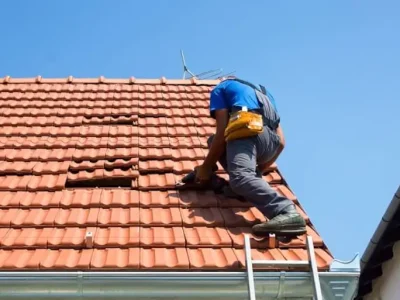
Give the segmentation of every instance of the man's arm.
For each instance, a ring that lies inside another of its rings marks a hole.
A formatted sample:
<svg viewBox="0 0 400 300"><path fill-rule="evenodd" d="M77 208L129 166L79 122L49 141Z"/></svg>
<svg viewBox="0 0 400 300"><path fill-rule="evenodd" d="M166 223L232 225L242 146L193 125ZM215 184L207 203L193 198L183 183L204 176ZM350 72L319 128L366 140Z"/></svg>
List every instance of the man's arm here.
<svg viewBox="0 0 400 300"><path fill-rule="evenodd" d="M229 118L228 109L220 109L215 111L216 127L216 132L207 156L205 159L203 164L208 168L212 168L216 163L224 152L226 144L224 136L224 133L228 123Z"/></svg>
<svg viewBox="0 0 400 300"><path fill-rule="evenodd" d="M273 157L267 162L261 165L259 169L263 172L273 164L277 159L283 150L285 146L285 139L281 125L279 124L278 128L277 129L277 133L280 139L280 142L277 150Z"/></svg>

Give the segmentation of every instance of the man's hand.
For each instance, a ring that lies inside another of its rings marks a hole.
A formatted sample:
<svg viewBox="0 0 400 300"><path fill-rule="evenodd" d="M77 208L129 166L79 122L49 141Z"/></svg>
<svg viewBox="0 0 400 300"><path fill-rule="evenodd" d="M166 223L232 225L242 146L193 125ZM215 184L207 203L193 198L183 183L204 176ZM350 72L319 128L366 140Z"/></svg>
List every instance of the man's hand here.
<svg viewBox="0 0 400 300"><path fill-rule="evenodd" d="M195 170L196 173L196 177L195 181L202 184L208 182L211 178L213 172L212 168L211 168L204 164L201 165L196 167Z"/></svg>

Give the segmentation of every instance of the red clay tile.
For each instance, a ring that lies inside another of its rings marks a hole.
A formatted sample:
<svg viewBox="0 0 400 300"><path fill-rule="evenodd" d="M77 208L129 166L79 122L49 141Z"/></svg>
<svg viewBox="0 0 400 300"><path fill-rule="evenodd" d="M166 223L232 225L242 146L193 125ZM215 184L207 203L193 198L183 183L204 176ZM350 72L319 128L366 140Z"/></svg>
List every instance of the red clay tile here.
<svg viewBox="0 0 400 300"><path fill-rule="evenodd" d="M31 181L32 176L28 175L26 176L6 175L8 176L4 176L0 177L0 190L5 190L20 191L27 190L28 183Z"/></svg>
<svg viewBox="0 0 400 300"><path fill-rule="evenodd" d="M165 110L166 112L166 116L171 117L192 117L193 115L191 109L187 107L174 107L176 108L171 108L167 110Z"/></svg>
<svg viewBox="0 0 400 300"><path fill-rule="evenodd" d="M208 248L197 248L192 249L187 249L190 265L190 269L214 270L215 269L234 269L238 267L238 260L234 252L231 248L222 248L218 249Z"/></svg>
<svg viewBox="0 0 400 300"><path fill-rule="evenodd" d="M179 148L177 149L186 148L196 148L207 147L207 143L203 144L199 137L193 136L189 137L169 137L170 144L171 148Z"/></svg>
<svg viewBox="0 0 400 300"><path fill-rule="evenodd" d="M99 137L103 136L105 137L109 135L109 131L111 134L111 127L109 126L88 125L86 126L81 126L80 129L79 136L95 136Z"/></svg>
<svg viewBox="0 0 400 300"><path fill-rule="evenodd" d="M129 148L123 148L107 149L105 156L106 159L127 158L139 157L138 156L138 148L136 147L133 147Z"/></svg>
<svg viewBox="0 0 400 300"><path fill-rule="evenodd" d="M253 225L261 222L265 222L267 220L262 213L255 207L249 208L221 208L221 213L226 227L237 227Z"/></svg>
<svg viewBox="0 0 400 300"><path fill-rule="evenodd" d="M117 126L110 126L109 135L110 136L133 136L138 135L138 128L137 126L125 125L119 125Z"/></svg>
<svg viewBox="0 0 400 300"><path fill-rule="evenodd" d="M130 167L127 168L129 169L118 169L104 170L104 178L135 178L139 177L139 171Z"/></svg>
<svg viewBox="0 0 400 300"><path fill-rule="evenodd" d="M221 227L210 228L206 227L198 227L188 228L184 228L185 237L188 247L232 247L232 241L226 229Z"/></svg>
<svg viewBox="0 0 400 300"><path fill-rule="evenodd" d="M172 149L171 152L172 160L183 161L202 160L205 158L205 152L200 148L193 148L191 149L187 148L182 148L178 149Z"/></svg>
<svg viewBox="0 0 400 300"><path fill-rule="evenodd" d="M168 131L166 126L158 127L149 127L145 126L147 127L140 127L139 130L139 137L145 136L148 137L154 136L155 137L164 136L168 136Z"/></svg>
<svg viewBox="0 0 400 300"><path fill-rule="evenodd" d="M173 226L182 225L182 219L181 214L179 208L175 207L165 208L160 208L154 207L156 208L140 208L140 223L144 225L159 226Z"/></svg>
<svg viewBox="0 0 400 300"><path fill-rule="evenodd" d="M169 148L140 148L139 151L139 158L140 160L157 159L167 159L171 158L171 149Z"/></svg>
<svg viewBox="0 0 400 300"><path fill-rule="evenodd" d="M203 162L203 160L191 161L192 160L187 160L185 161L178 161L172 162L172 161L170 162L174 164L172 165L173 169L173 172L176 174L186 174L194 170L196 168L194 167L200 166Z"/></svg>
<svg viewBox="0 0 400 300"><path fill-rule="evenodd" d="M211 126L198 126L197 128L196 126L197 133L199 136L203 136L208 137L211 135L216 133L216 128Z"/></svg>
<svg viewBox="0 0 400 300"><path fill-rule="evenodd" d="M28 269L34 269L39 270L41 260L45 257L47 253L47 249L38 249L36 250L0 250L0 269L5 270L12 270L19 269L23 270Z"/></svg>
<svg viewBox="0 0 400 300"><path fill-rule="evenodd" d="M130 167L138 165L138 157L135 157L131 158L122 158L112 159L108 159L104 161L104 167L107 168L117 168L117 167L121 168L126 167Z"/></svg>
<svg viewBox="0 0 400 300"><path fill-rule="evenodd" d="M236 248L243 249L244 245L244 235L247 234L250 236L250 241L252 249L253 248L259 248L264 249L268 248L269 243L268 238L259 237L252 234L252 230L251 227L231 227L226 229L233 243L233 247Z"/></svg>
<svg viewBox="0 0 400 300"><path fill-rule="evenodd" d="M148 228L142 227L140 230L140 243L141 247L164 247L175 246L173 247L185 246L185 238L184 233L182 227L154 227Z"/></svg>
<svg viewBox="0 0 400 300"><path fill-rule="evenodd" d="M194 126L199 124L195 123L194 118L192 117L171 117L166 119L167 121L168 126L172 127L177 126L177 127L184 126Z"/></svg>
<svg viewBox="0 0 400 300"><path fill-rule="evenodd" d="M113 208L103 208L99 210L97 221L99 225L113 226L130 225L138 225L140 220L139 215L139 208L137 207L124 208L118 207Z"/></svg>
<svg viewBox="0 0 400 300"><path fill-rule="evenodd" d="M142 110L146 108L164 108L169 107L169 105L168 101L163 100L159 99L161 100L150 99L146 97L146 101L139 101L138 106L139 104L139 109ZM148 93L148 94L150 97L154 97L157 95Z"/></svg>
<svg viewBox="0 0 400 300"><path fill-rule="evenodd" d="M200 117L210 117L210 114L208 109L206 108L193 108L191 109L191 113L193 116Z"/></svg>
<svg viewBox="0 0 400 300"><path fill-rule="evenodd" d="M109 148L128 148L137 147L139 142L139 138L135 136L130 136L132 137L126 136L119 136L117 137L108 137L107 140L106 146Z"/></svg>
<svg viewBox="0 0 400 300"><path fill-rule="evenodd" d="M249 208L254 206L251 202L244 200L242 201L238 199L234 198L226 197L225 195L221 194L217 194L218 204L219 207L224 208L230 208L234 207L239 208Z"/></svg>
<svg viewBox="0 0 400 300"><path fill-rule="evenodd" d="M40 266L41 269L52 269L56 270L75 269L88 269L92 257L93 251L92 249L75 250L71 249L61 249L59 250L47 250L45 256L41 259Z"/></svg>
<svg viewBox="0 0 400 300"><path fill-rule="evenodd" d="M143 269L179 269L189 269L189 261L186 249L184 248L170 248L172 249L164 248L160 248L146 249L140 248L140 268Z"/></svg>
<svg viewBox="0 0 400 300"><path fill-rule="evenodd" d="M54 162L38 162L34 165L33 170L32 169L34 175L51 174L58 174L67 173L69 167L70 161Z"/></svg>
<svg viewBox="0 0 400 300"><path fill-rule="evenodd" d="M81 208L72 208L68 209L61 208L63 209L59 209L56 217L54 221L54 225L59 226L77 226L88 225L92 226L97 224L97 218L99 214L99 208L91 208L87 209Z"/></svg>
<svg viewBox="0 0 400 300"><path fill-rule="evenodd" d="M103 190L102 193L100 200L100 204L103 206L110 207L116 207L120 206L125 207L134 206L138 207L139 205L139 191L131 190L116 189L113 189L109 190Z"/></svg>
<svg viewBox="0 0 400 300"><path fill-rule="evenodd" d="M85 190L87 189L78 189L74 190L64 190L60 192L55 192L61 194L57 199L60 207L72 208L75 207L86 207L91 206L89 207L99 206L103 191L99 189Z"/></svg>
<svg viewBox="0 0 400 300"><path fill-rule="evenodd" d="M26 192L22 191L0 191L0 208L7 207L9 208L14 207L19 207L21 198L22 199L25 198Z"/></svg>
<svg viewBox="0 0 400 300"><path fill-rule="evenodd" d="M68 173L68 181L71 182L76 182L83 181L94 180L104 178L104 169L96 169L92 170L84 170L76 172L76 171Z"/></svg>
<svg viewBox="0 0 400 300"><path fill-rule="evenodd" d="M175 178L173 174L172 173L168 173L166 174L153 174L143 175L138 178L138 188L142 190L157 189L165 189L174 188L175 186Z"/></svg>
<svg viewBox="0 0 400 300"><path fill-rule="evenodd" d="M187 226L224 226L224 220L219 209L215 207L210 208L182 208L180 209L182 217L183 224Z"/></svg>
<svg viewBox="0 0 400 300"><path fill-rule="evenodd" d="M46 191L41 191L39 192L20 192L19 199L20 197L19 204L22 208L42 208L59 207L61 201L63 197L64 191L55 191L50 192Z"/></svg>
<svg viewBox="0 0 400 300"><path fill-rule="evenodd" d="M252 249L251 254L252 259L255 260L289 260L283 255L286 250L282 250L280 249L277 248L273 249ZM243 248L239 249L233 249L234 252L239 262L241 268L245 268L245 252ZM277 267L273 268L269 268L272 270L287 270L287 268L281 267ZM260 269L263 267L258 266L254 266L254 269ZM296 259L294 260L298 260L300 259Z"/></svg>
<svg viewBox="0 0 400 300"><path fill-rule="evenodd" d="M94 236L94 247L104 247L108 248L115 247L134 247L139 246L139 227L111 227L107 228L98 228L96 233Z"/></svg>
<svg viewBox="0 0 400 300"><path fill-rule="evenodd" d="M138 112L139 117L153 117L166 116L167 114L167 110L163 108L149 108L145 107L147 108L140 108Z"/></svg>
<svg viewBox="0 0 400 300"><path fill-rule="evenodd" d="M43 161L59 161L70 160L72 159L75 152L75 148L69 148L65 149L36 149L32 156L36 159Z"/></svg>
<svg viewBox="0 0 400 300"><path fill-rule="evenodd" d="M183 127L178 126L176 127L169 127L167 128L168 134L171 137L182 137L193 136L197 136L197 132L196 127L191 126L187 126Z"/></svg>
<svg viewBox="0 0 400 300"><path fill-rule="evenodd" d="M282 179L278 172L274 171L269 173L268 174L263 176L263 177L267 182L272 183L281 183L282 181Z"/></svg>
<svg viewBox="0 0 400 300"><path fill-rule="evenodd" d="M139 194L140 202L140 206L143 207L164 207L169 206L167 207L179 206L179 196L177 192L169 191L140 191Z"/></svg>
<svg viewBox="0 0 400 300"><path fill-rule="evenodd" d="M103 148L98 148L100 149L94 148L88 148L84 149L76 149L73 154L72 158L76 161L90 160L95 161L103 159L105 159L106 155L106 152L111 149Z"/></svg>
<svg viewBox="0 0 400 300"><path fill-rule="evenodd" d="M148 126L153 127L166 126L167 124L167 119L164 117L146 117L142 118L139 118L138 121L138 125L141 127L146 127Z"/></svg>
<svg viewBox="0 0 400 300"><path fill-rule="evenodd" d="M139 171L142 172L150 172L154 171L163 172L171 172L173 171L174 163L172 160L162 160L164 161L156 160L147 160L145 161L140 161L139 164Z"/></svg>
<svg viewBox="0 0 400 300"><path fill-rule="evenodd" d="M32 161L28 162L18 161L11 162L7 161L0 161L0 174L32 174L33 169L37 163L38 162Z"/></svg>
<svg viewBox="0 0 400 300"><path fill-rule="evenodd" d="M90 269L120 269L124 268L131 269L139 269L140 256L140 252L139 248L119 249L121 248L110 248L108 249L94 249L90 264Z"/></svg>
<svg viewBox="0 0 400 300"><path fill-rule="evenodd" d="M54 224L54 221L58 213L58 208L42 209L36 208L38 209L12 209L7 212L4 216L4 220L0 223L6 225L9 223L9 226L50 226Z"/></svg>
<svg viewBox="0 0 400 300"><path fill-rule="evenodd" d="M35 228L8 229L2 228L0 231L0 245L4 248L19 248L36 247L40 247L47 248L47 240L51 233L53 229L51 228L45 228L41 229ZM7 234L3 234L6 232L7 229Z"/></svg>
<svg viewBox="0 0 400 300"><path fill-rule="evenodd" d="M155 148L165 148L170 147L170 139L167 137L139 137L139 145L140 149L152 147Z"/></svg>
<svg viewBox="0 0 400 300"><path fill-rule="evenodd" d="M50 175L32 176L28 183L27 188L27 190L32 191L46 190L48 191L59 190L64 189L67 178L67 174L58 174L56 175Z"/></svg>
<svg viewBox="0 0 400 300"><path fill-rule="evenodd" d="M75 171L82 170L87 170L100 169L104 168L105 160L96 160L92 161L86 160L80 161L82 160L76 160L78 161L74 161L70 162L69 170Z"/></svg>
<svg viewBox="0 0 400 300"><path fill-rule="evenodd" d="M295 201L293 202L297 203L297 198L290 190L287 186L281 184L273 187L277 192L286 197L290 200Z"/></svg>
<svg viewBox="0 0 400 300"><path fill-rule="evenodd" d="M199 191L185 190L181 190L183 191L179 191L180 205L183 207L217 207L218 205L216 194L212 191Z"/></svg>
<svg viewBox="0 0 400 300"><path fill-rule="evenodd" d="M70 228L55 228L50 232L48 232L47 239L48 246L49 248L84 247L85 245L85 238L86 232L92 232L96 230L96 228L86 228L72 227Z"/></svg>

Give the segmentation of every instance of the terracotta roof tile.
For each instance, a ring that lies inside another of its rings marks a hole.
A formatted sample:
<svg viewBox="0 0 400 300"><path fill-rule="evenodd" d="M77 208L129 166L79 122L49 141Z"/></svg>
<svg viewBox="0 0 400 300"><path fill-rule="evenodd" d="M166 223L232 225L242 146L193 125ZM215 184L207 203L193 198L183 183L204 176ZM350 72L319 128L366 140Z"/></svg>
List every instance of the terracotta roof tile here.
<svg viewBox="0 0 400 300"><path fill-rule="evenodd" d="M185 247L185 237L184 232L182 227L142 227L140 231L140 243L141 247L168 247L172 246L177 247Z"/></svg>
<svg viewBox="0 0 400 300"><path fill-rule="evenodd" d="M272 240L251 235L251 225L267 219L250 202L227 198L212 191L177 190L174 183L202 162L208 152L207 139L215 130L215 121L209 114L209 92L218 81L192 80L146 79L75 78L71 76L67 78L0 78L0 217L0 270L171 270L244 270L243 242L245 233L250 233L254 259L306 259L305 234L287 243L277 242L274 246ZM262 177L270 183L274 189L294 202L297 209L307 221L307 233L313 237L319 268L327 269L332 258L323 241L296 197L286 184L275 163ZM218 164L220 176L229 181L229 175Z"/></svg>
<svg viewBox="0 0 400 300"><path fill-rule="evenodd" d="M180 248L154 248L148 249L140 248L140 269L153 269L155 270L160 269L189 269L189 261L187 252L186 248L182 247Z"/></svg>

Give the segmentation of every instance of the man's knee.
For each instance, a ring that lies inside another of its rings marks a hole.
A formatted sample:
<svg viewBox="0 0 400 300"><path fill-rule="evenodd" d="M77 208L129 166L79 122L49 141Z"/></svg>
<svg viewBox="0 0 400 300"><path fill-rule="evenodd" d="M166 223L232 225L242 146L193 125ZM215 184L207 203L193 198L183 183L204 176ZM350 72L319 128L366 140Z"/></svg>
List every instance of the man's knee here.
<svg viewBox="0 0 400 300"><path fill-rule="evenodd" d="M243 196L245 192L245 189L250 178L250 174L249 174L245 172L230 172L229 175L229 180L230 186L233 192L235 192L235 193Z"/></svg>
<svg viewBox="0 0 400 300"><path fill-rule="evenodd" d="M213 134L209 136L207 140L208 149L209 147L210 149L213 140L214 138L214 134Z"/></svg>

